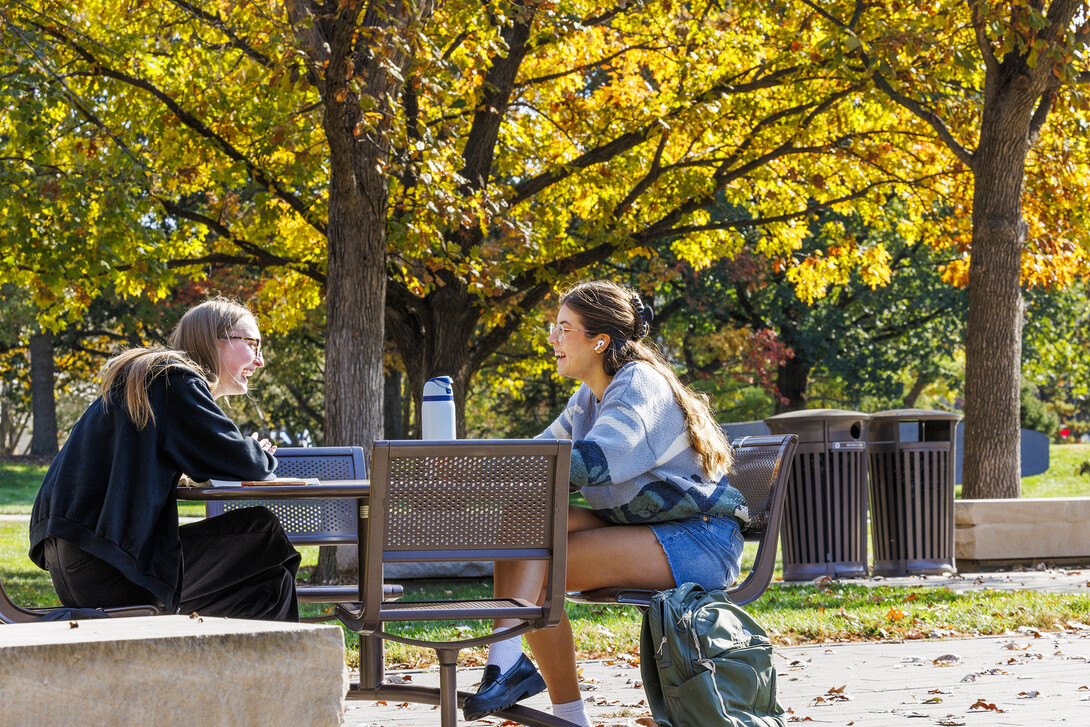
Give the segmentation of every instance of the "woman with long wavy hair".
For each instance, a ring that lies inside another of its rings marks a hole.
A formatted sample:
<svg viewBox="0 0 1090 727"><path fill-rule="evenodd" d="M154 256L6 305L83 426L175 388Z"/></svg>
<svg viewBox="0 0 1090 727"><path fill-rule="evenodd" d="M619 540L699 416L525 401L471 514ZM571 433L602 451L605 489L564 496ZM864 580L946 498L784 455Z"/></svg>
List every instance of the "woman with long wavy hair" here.
<svg viewBox="0 0 1090 727"><path fill-rule="evenodd" d="M559 374L582 382L565 409L541 437L573 439L571 483L580 489L591 508L570 507L566 587L571 592L616 585L659 590L694 581L711 590L728 587L739 576L743 529L750 518L742 494L727 482L732 452L705 399L681 383L658 351L644 342L654 313L634 292L610 281L592 281L576 286L562 296L556 322L550 326L549 338ZM556 628L539 630L525 635L541 672L522 653L520 637L493 643L479 691L464 701L465 719L476 719L548 688L555 716L589 727L578 685L572 629L566 616ZM540 562L509 561L495 563L495 595L541 600L544 574ZM512 624L501 620L493 625L498 631Z"/></svg>
<svg viewBox="0 0 1090 727"><path fill-rule="evenodd" d="M195 306L182 317L172 334L169 349L132 348L109 361L101 373L100 396L86 410L48 470L33 507L30 528L30 559L49 572L62 604L70 608L101 608L151 604L170 612L280 620L299 620L294 580L300 559L274 515L264 508L243 508L195 523L179 526L175 490L183 473L198 481L209 479L269 480L276 466L272 443L244 436L216 403L216 398L247 393L250 378L264 363L257 321L246 306L225 298L216 298Z"/></svg>

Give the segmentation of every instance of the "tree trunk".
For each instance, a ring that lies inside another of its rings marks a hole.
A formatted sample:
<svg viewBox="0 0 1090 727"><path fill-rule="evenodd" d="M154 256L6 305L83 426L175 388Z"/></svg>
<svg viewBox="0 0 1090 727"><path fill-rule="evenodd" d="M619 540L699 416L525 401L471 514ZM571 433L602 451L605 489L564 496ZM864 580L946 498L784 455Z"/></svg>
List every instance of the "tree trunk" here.
<svg viewBox="0 0 1090 727"><path fill-rule="evenodd" d="M398 371L390 371L385 374L384 381L384 425L383 438L392 440L405 438L405 433L402 424L402 374Z"/></svg>
<svg viewBox="0 0 1090 727"><path fill-rule="evenodd" d="M470 353L475 329L480 317L480 307L460 281L454 280L436 289L422 299L400 289L393 291L387 303L387 327L404 363L412 398L416 423L420 422L423 386L429 378L444 375L452 377L458 437L465 437L465 409L467 388L478 367L473 365Z"/></svg>
<svg viewBox="0 0 1090 727"><path fill-rule="evenodd" d="M1023 308L1021 288L1021 260L1028 227L1022 217L1022 195L1025 160L1029 149L1030 121L1036 96L1029 92L1025 76L1008 74L1008 78L995 81L995 91L985 103L979 146L974 155L973 233L969 274L969 306L966 335L965 422L965 443L962 497L969 499L992 498L1016 498L1020 496L1020 398L1019 394Z"/></svg>
<svg viewBox="0 0 1090 727"><path fill-rule="evenodd" d="M55 456L58 451L58 437L54 386L55 382L53 334L43 331L30 337L31 390L33 417L33 427L30 453L39 456Z"/></svg>
<svg viewBox="0 0 1090 727"><path fill-rule="evenodd" d="M777 388L780 394L787 401L777 400L775 410L777 414L806 408L808 379L812 364L803 358L797 349L795 355L785 361L777 369Z"/></svg>
<svg viewBox="0 0 1090 727"><path fill-rule="evenodd" d="M387 121L395 115L389 105L397 98L410 59L405 50L414 42L399 37L431 10L431 2L390 2L343 4L331 15L326 5L304 1L288 6L296 33L311 62L308 71L324 102L323 125L330 152L330 170L326 306L325 419L324 444L331 446L362 446L368 469L371 445L383 430L384 315L386 294L386 229L389 195L387 170L392 136ZM337 569L334 549L322 547L315 577L322 582L331 580ZM364 100L368 106L381 112L372 118L363 117Z"/></svg>
<svg viewBox="0 0 1090 727"><path fill-rule="evenodd" d="M929 375L923 372L919 372L909 392L903 399L902 404L903 408L914 408L918 399L932 379Z"/></svg>

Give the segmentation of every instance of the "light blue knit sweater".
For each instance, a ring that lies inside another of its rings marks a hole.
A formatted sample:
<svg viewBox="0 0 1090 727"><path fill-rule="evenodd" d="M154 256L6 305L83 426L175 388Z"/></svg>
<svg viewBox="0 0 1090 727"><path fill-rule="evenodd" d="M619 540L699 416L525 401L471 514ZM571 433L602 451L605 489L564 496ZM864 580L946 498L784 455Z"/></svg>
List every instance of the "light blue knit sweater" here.
<svg viewBox="0 0 1090 727"><path fill-rule="evenodd" d="M688 439L684 414L666 379L649 364L634 362L622 366L606 389L600 403L585 383L571 398L565 410L540 437L573 440L571 480L599 516L615 525L677 520L700 514L733 515L746 527L750 519L744 498L721 474L708 480Z"/></svg>

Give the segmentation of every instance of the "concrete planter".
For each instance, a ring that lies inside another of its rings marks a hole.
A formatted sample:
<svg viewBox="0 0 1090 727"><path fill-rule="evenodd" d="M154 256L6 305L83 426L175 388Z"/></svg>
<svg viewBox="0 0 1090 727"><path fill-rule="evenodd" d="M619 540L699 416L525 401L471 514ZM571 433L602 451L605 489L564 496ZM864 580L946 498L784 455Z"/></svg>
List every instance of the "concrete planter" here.
<svg viewBox="0 0 1090 727"><path fill-rule="evenodd" d="M344 634L339 626L278 623L252 620L170 615L161 616L32 623L0 626L0 683L3 696L0 725L155 725L159 727L315 726L343 724L343 699L349 685L344 658Z"/></svg>
<svg viewBox="0 0 1090 727"><path fill-rule="evenodd" d="M955 550L958 569L962 572L1016 564L1031 565L1041 562L1052 564L1090 564L1090 497L1071 498L1041 498L962 500L955 501Z"/></svg>

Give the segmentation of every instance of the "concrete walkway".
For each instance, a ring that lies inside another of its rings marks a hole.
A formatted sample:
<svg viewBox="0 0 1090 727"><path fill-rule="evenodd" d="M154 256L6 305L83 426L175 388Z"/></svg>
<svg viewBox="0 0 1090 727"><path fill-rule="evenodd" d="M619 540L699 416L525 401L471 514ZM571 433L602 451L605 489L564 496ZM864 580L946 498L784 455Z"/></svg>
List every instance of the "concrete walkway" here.
<svg viewBox="0 0 1090 727"><path fill-rule="evenodd" d="M1090 612L1083 623L1071 623L1065 631L1043 632L1027 629L1001 636L775 647L779 697L788 722L843 725L922 725L1033 726L1049 724L1086 724L1090 718ZM643 692L639 663L624 655L613 660L581 661L582 685L592 724L605 727L632 727L654 725ZM842 581L862 584L973 590L1028 590L1090 594L1090 569L1044 569L996 573ZM439 724L439 714L431 705L360 702L346 702L346 727L416 727ZM426 686L438 686L436 670L390 671L389 678ZM482 668L459 669L458 681L461 691L471 691L481 678ZM542 694L524 702L527 706L548 710L548 695ZM486 718L470 725L502 725L502 719Z"/></svg>
<svg viewBox="0 0 1090 727"><path fill-rule="evenodd" d="M844 725L1000 725L1086 724L1090 711L1090 626L1061 632L1012 634L1000 637L782 647L775 648L779 697L789 721ZM593 725L612 727L653 725L643 692L639 666L628 659L580 662L585 698ZM348 702L344 724L350 727L416 727L438 723L438 713L431 706L403 703ZM407 679L417 685L438 686L438 675L435 671L391 672L391 679ZM459 686L466 692L481 679L481 668L459 670ZM540 694L524 703L539 709L548 709L548 697ZM500 719L485 719L471 724L501 724Z"/></svg>

